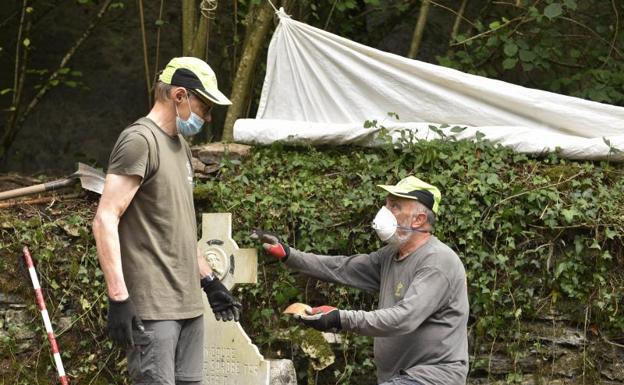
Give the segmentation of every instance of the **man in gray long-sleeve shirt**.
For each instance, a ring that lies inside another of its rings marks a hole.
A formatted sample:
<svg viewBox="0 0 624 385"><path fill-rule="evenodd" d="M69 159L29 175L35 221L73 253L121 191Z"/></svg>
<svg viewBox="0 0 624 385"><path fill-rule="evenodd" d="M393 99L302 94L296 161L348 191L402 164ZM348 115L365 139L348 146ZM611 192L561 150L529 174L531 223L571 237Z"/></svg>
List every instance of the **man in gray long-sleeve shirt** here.
<svg viewBox="0 0 624 385"><path fill-rule="evenodd" d="M379 294L378 309L373 311L339 310L330 306L316 307L300 317L304 323L319 330L349 330L362 335L374 336L374 348L378 382L382 384L465 385L468 367L467 324L469 310L465 270L458 256L447 246L431 234L440 200L440 191L435 187L411 175L393 186L380 186L389 192L386 202L375 218L373 226L380 238L389 244L373 253L348 256L326 256L307 253L290 248L271 234L257 229L253 237L261 240L269 253L283 261L288 267L322 280L343 284Z"/></svg>

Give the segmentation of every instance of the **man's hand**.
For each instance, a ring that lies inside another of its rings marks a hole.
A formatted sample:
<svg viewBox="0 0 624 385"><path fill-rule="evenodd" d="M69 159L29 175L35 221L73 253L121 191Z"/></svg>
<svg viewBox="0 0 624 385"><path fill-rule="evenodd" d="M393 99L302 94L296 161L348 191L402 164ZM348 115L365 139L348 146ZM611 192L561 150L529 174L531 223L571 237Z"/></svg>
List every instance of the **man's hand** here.
<svg viewBox="0 0 624 385"><path fill-rule="evenodd" d="M305 325L320 331L327 331L332 329L341 330L341 324L339 312L337 308L325 305L323 306L315 307L310 310L306 310L306 314L299 315L298 317Z"/></svg>
<svg viewBox="0 0 624 385"><path fill-rule="evenodd" d="M263 244L263 248L270 254L279 260L284 261L288 258L290 251L289 247L286 244L282 243L276 235L269 232L264 231L260 229L255 229L251 235L251 238L257 240L261 241Z"/></svg>
<svg viewBox="0 0 624 385"><path fill-rule="evenodd" d="M132 332L133 328L142 331L144 330L143 324L138 316L134 305L130 297L122 301L116 301L109 298L109 304L107 330L112 340L123 348L134 347L134 342Z"/></svg>
<svg viewBox="0 0 624 385"><path fill-rule="evenodd" d="M229 321L233 320L239 322L242 304L234 297L231 294L218 278L214 277L206 277L201 280L201 287L205 292L213 312L217 320Z"/></svg>

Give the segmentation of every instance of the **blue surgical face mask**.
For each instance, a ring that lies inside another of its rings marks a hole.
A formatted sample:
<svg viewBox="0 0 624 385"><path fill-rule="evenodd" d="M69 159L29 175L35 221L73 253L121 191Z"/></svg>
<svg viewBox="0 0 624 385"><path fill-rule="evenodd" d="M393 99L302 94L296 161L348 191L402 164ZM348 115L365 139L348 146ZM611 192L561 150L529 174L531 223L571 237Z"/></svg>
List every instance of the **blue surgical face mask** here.
<svg viewBox="0 0 624 385"><path fill-rule="evenodd" d="M204 120L192 111L188 94L187 95L187 102L189 106L190 114L189 118L186 120L181 119L178 112L177 105L174 105L176 109L176 125L179 133L182 135L187 137L195 135L200 132L202 127L204 123Z"/></svg>

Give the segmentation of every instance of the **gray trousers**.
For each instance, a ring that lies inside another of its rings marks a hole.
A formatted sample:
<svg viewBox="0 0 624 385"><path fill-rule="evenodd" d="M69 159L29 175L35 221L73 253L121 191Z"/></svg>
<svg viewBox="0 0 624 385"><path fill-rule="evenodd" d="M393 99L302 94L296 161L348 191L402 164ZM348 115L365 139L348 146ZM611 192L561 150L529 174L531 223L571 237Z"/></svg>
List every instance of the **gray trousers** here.
<svg viewBox="0 0 624 385"><path fill-rule="evenodd" d="M134 331L135 347L128 349L127 354L129 372L133 385L201 385L203 374L203 358L204 326L203 315L196 318L181 320L143 321L144 332Z"/></svg>

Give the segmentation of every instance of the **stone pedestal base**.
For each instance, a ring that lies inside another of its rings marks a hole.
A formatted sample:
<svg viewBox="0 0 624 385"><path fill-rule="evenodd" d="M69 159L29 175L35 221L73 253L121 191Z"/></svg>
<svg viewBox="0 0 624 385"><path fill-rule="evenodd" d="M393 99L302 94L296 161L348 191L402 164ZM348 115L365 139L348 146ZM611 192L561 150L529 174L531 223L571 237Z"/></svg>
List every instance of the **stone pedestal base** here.
<svg viewBox="0 0 624 385"><path fill-rule="evenodd" d="M292 361L285 359L269 359L270 375L270 385L297 385L297 381L295 369Z"/></svg>

